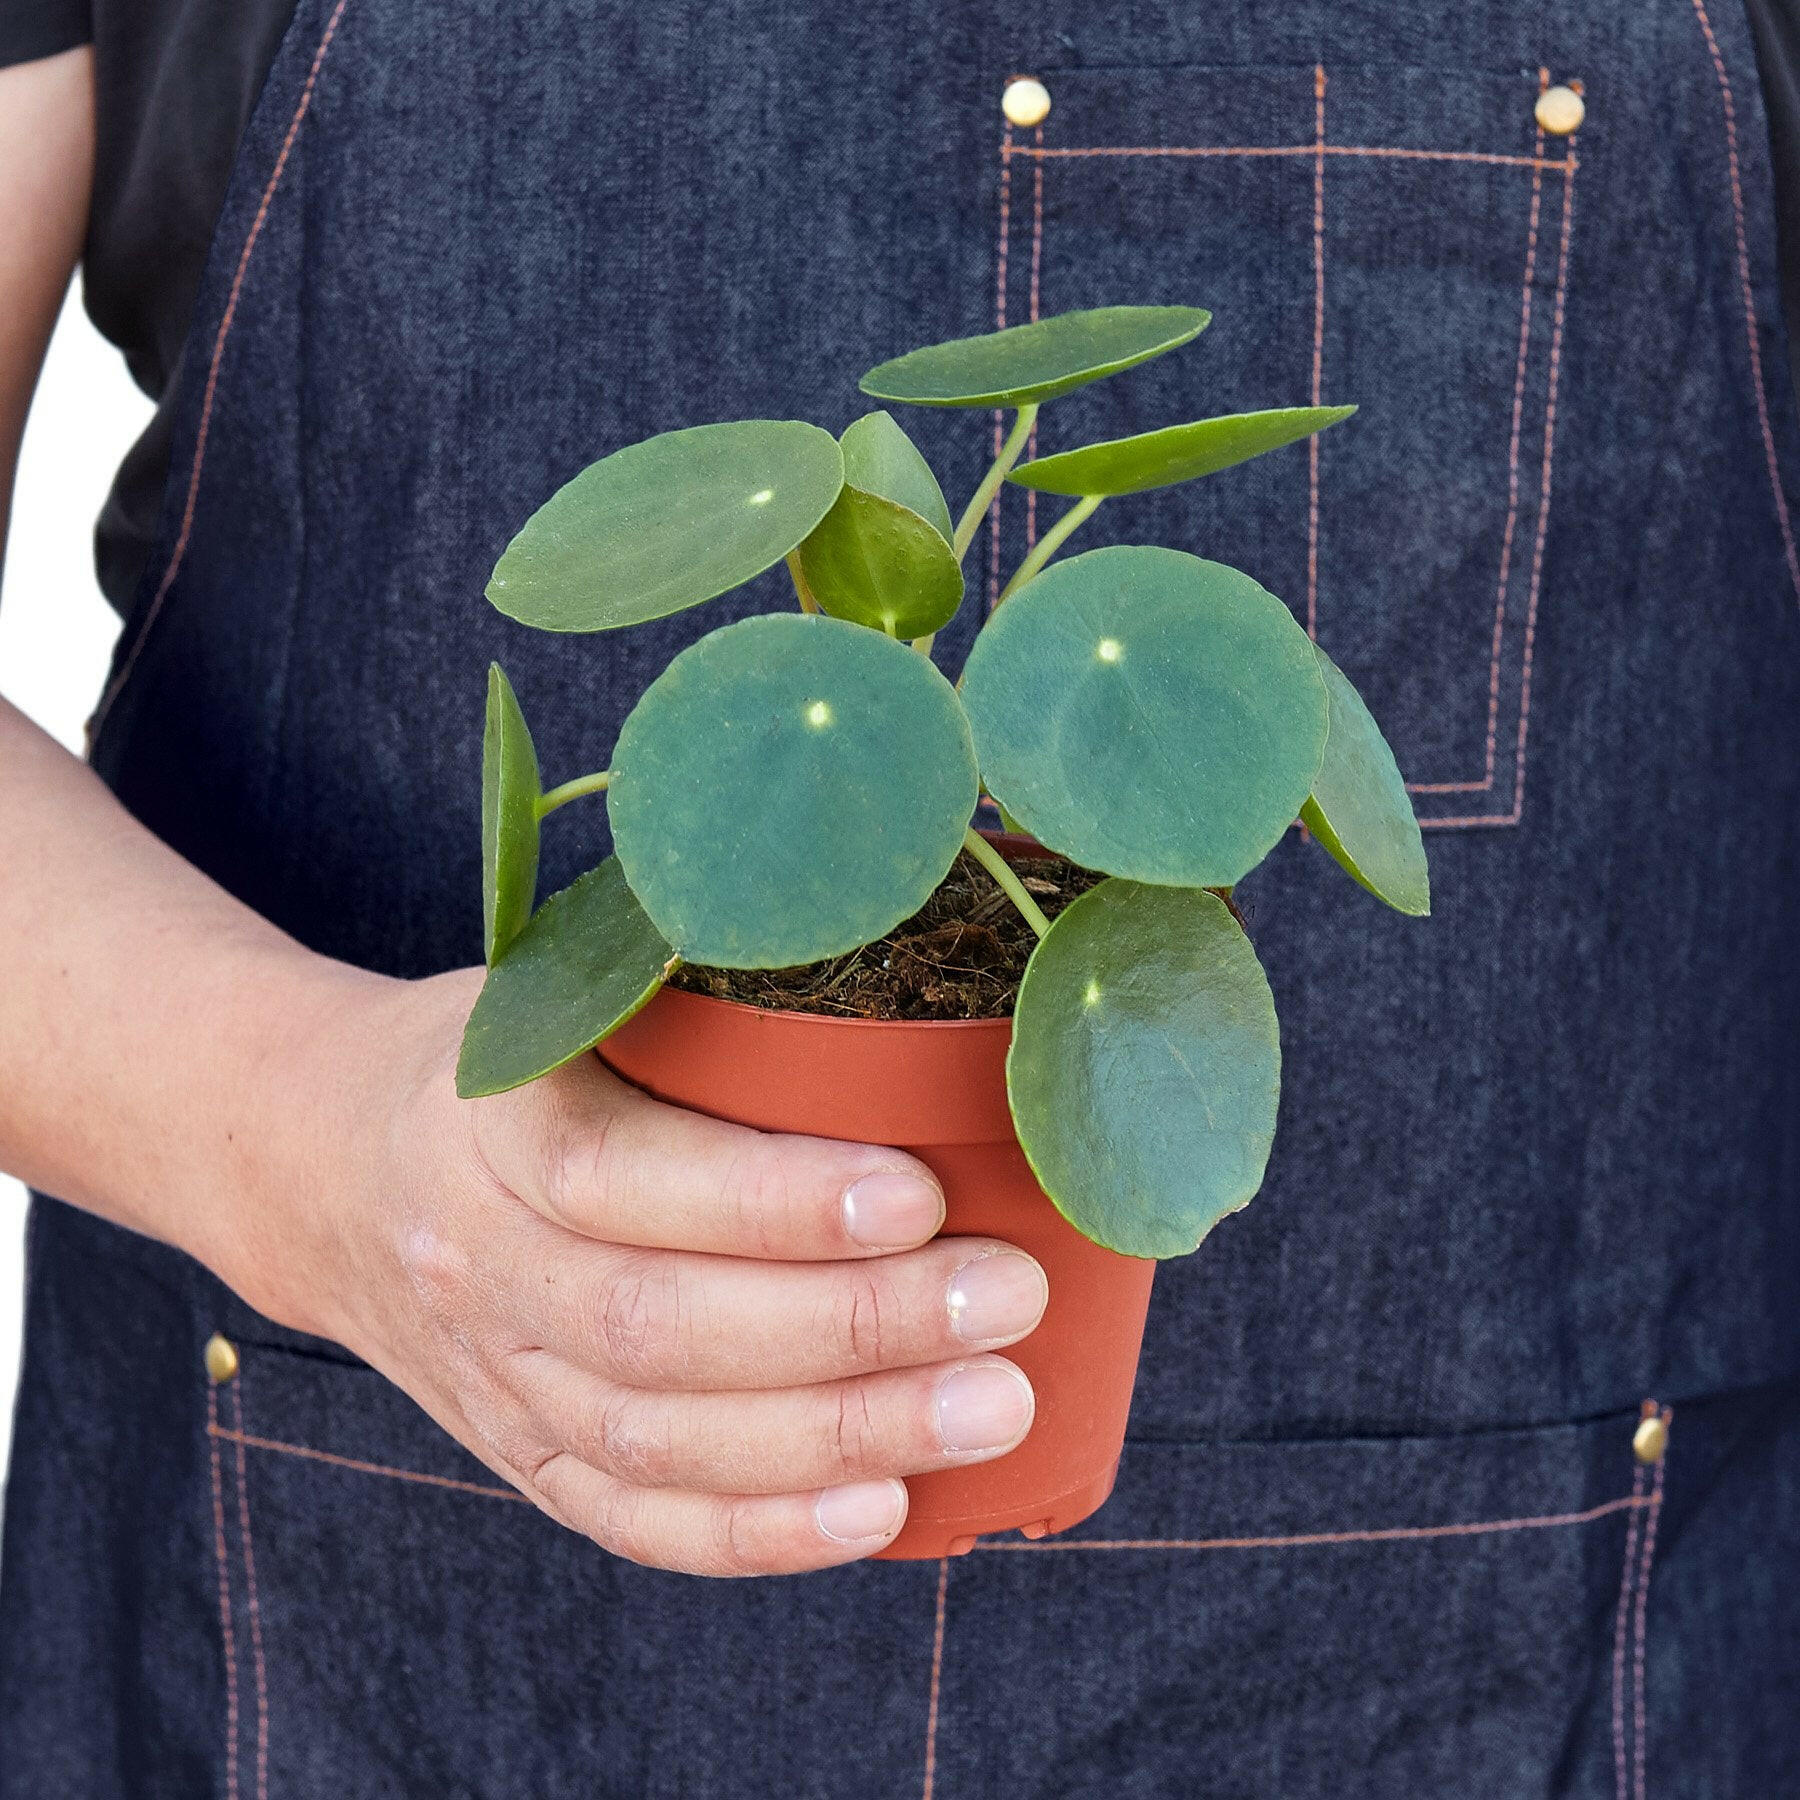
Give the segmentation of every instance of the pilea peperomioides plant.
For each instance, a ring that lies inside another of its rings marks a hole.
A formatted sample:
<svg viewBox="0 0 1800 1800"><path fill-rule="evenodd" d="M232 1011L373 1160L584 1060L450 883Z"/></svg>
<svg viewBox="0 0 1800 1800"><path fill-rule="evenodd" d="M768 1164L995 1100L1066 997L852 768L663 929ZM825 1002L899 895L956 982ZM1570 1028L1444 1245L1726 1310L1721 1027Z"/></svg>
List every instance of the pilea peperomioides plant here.
<svg viewBox="0 0 1800 1800"><path fill-rule="evenodd" d="M802 421L740 421L671 432L604 457L550 498L504 551L486 592L501 613L542 630L585 633L642 623L712 599L786 559L801 609L725 624L677 655L625 719L609 769L543 790L529 731L504 673L491 668L484 743L483 862L488 977L466 1030L458 1087L468 1097L515 1087L591 1049L634 1014L681 963L780 969L833 957L878 940L919 910L967 848L1039 935L1018 992L1006 1081L1018 1138L1044 1190L1077 1230L1140 1258L1181 1255L1258 1190L1275 1130L1281 1053L1271 992L1228 894L1299 819L1358 882L1402 913L1429 911L1422 840L1392 753L1355 690L1276 598L1244 573L1172 548L1112 546L1053 562L1067 537L1106 500L1216 472L1334 425L1354 408L1298 408L1210 418L1017 463L1044 403L1190 342L1210 320L1195 308L1115 306L913 351L864 375L862 391L887 402L1015 411L1004 446L955 525L929 464L889 413L869 412L837 439ZM1073 499L1004 588L954 687L925 654L963 601L962 558L1002 481ZM540 825L551 811L604 790L616 854L533 911ZM984 791L1013 827L1103 879L1051 920L972 819Z"/></svg>

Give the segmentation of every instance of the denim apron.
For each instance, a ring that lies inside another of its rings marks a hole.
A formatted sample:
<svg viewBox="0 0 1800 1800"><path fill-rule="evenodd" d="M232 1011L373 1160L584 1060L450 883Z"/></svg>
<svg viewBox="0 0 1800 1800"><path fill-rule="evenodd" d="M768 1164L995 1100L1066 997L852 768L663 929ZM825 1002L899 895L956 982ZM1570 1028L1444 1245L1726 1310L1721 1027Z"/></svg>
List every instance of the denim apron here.
<svg viewBox="0 0 1800 1800"><path fill-rule="evenodd" d="M1386 722L1428 834L1437 912L1417 925L1376 907L1296 831L1243 890L1284 1019L1284 1119L1264 1196L1159 1277L1116 1497L1067 1539L987 1542L965 1558L727 1585L635 1568L541 1518L356 1359L263 1321L186 1259L41 1198L31 1220L28 1334L0 1586L0 1796L763 1796L919 1800L1070 1796L1761 1796L1800 1792L1800 590L1800 434L1778 319L1764 120L1737 0L1225 0L1207 8L1044 0L460 4L301 0L243 145L193 327L163 529L100 712L94 761L136 816L257 909L324 953L409 977L479 960L478 769L485 664L509 668L554 779L605 763L621 716L676 649L732 615L790 604L772 578L695 614L595 640L526 633L483 602L485 572L526 514L590 459L653 431L759 413L847 423L859 370L911 345L1109 300L1202 302L1217 322L1192 350L1046 410L1045 449L1207 413L1318 400L1362 403L1341 431L1201 484L1109 506L1086 538L1170 542L1244 567L1289 601ZM984 415L907 414L957 497L993 451ZM1049 514L1012 491L975 544L972 588L990 597ZM605 852L599 810L548 834L545 892ZM1053 97L1041 127L1009 126L999 96L1025 70ZM1543 88L1579 84L1587 117L1572 136L1535 123ZM237 1378L211 1385L201 1348L215 1330L238 1346ZM948 668L967 650L974 607L939 642Z"/></svg>

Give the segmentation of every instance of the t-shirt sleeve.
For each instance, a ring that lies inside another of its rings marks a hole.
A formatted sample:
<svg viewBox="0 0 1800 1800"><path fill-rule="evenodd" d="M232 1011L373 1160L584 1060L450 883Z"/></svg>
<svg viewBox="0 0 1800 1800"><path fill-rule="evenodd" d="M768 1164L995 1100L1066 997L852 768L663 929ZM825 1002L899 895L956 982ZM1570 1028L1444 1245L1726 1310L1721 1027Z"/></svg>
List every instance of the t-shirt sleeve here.
<svg viewBox="0 0 1800 1800"><path fill-rule="evenodd" d="M91 0L0 0L0 67L24 63L66 51L92 40Z"/></svg>

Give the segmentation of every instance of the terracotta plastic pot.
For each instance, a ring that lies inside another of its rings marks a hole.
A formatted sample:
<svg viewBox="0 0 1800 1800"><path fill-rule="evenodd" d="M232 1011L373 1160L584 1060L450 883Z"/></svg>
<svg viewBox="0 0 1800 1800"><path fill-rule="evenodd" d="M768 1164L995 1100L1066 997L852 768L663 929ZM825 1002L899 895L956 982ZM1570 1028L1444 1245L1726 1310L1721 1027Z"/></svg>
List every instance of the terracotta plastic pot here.
<svg viewBox="0 0 1800 1800"><path fill-rule="evenodd" d="M1028 1250L1046 1269L1050 1294L1045 1317L1031 1337L1004 1352L1030 1376L1038 1401L1033 1429L1018 1448L993 1462L909 1478L909 1520L885 1556L918 1559L963 1554L983 1535L1017 1528L1032 1538L1064 1530L1099 1509L1111 1491L1122 1445L1155 1264L1101 1249L1069 1226L1038 1187L1014 1135L1003 1081L1012 1021L893 1023L774 1012L666 988L600 1050L619 1074L663 1100L754 1128L892 1145L921 1158L940 1179L948 1201L944 1234L993 1236Z"/></svg>

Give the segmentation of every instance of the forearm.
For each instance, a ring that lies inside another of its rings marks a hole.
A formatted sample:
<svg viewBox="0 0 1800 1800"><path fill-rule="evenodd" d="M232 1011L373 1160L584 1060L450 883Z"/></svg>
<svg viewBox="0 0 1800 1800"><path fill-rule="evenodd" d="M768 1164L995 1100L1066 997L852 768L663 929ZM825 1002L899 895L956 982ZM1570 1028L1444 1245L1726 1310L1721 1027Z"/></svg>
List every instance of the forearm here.
<svg viewBox="0 0 1800 1800"><path fill-rule="evenodd" d="M220 889L131 819L90 771L0 700L0 939L7 959L0 985L0 1167L102 1216L182 1247L232 1280L264 1258L271 1187L303 1184L324 1149L316 1115L331 1103L311 1069L306 1082L283 1080L289 1054L322 1038L333 1015L377 980L308 952Z"/></svg>

